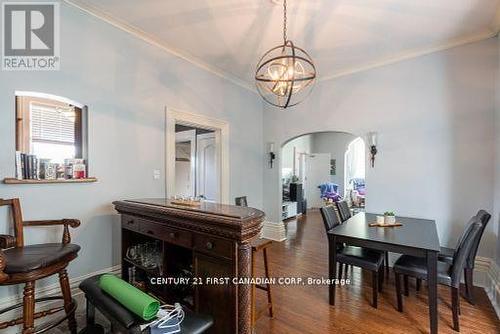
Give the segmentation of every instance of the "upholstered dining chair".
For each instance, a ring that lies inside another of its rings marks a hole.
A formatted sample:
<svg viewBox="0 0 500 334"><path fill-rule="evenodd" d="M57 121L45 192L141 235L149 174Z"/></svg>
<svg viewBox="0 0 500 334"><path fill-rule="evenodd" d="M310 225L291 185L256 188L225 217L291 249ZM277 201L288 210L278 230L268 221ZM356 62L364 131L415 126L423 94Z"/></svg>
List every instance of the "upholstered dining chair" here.
<svg viewBox="0 0 500 334"><path fill-rule="evenodd" d="M473 223L468 226L464 232L459 244L455 250L453 256L452 264L438 261L437 272L438 283L450 287L451 293L453 321L453 329L459 332L459 290L461 274L466 264L470 252L481 230L481 225L476 217ZM427 276L427 268L426 259L407 255L403 255L395 262L394 267L396 285L397 303L398 311L403 313L403 306L401 286L401 276L404 275L426 280Z"/></svg>
<svg viewBox="0 0 500 334"><path fill-rule="evenodd" d="M341 222L345 222L346 221L353 216L352 215L352 214L348 204L347 201L344 200L336 202L337 211L338 213L338 217L340 218ZM389 257L388 252L384 252L384 258L386 273L388 277L389 274Z"/></svg>
<svg viewBox="0 0 500 334"><path fill-rule="evenodd" d="M474 305L473 292L474 287L473 282L473 273L475 264L475 260L481 239L487 224L492 216L484 210L479 210L477 214L470 219L464 230L467 230L468 227L476 221L478 221L482 226L477 238L474 243L468 256L464 270L465 298L470 304ZM438 256L438 260L452 265L453 260L454 248L441 247ZM405 275L404 280L404 287L405 295L409 295L408 279ZM421 280L417 278L416 283L416 288L418 292L421 285ZM457 243L458 246L465 234L463 233Z"/></svg>
<svg viewBox="0 0 500 334"><path fill-rule="evenodd" d="M238 206L247 207L248 205L247 200L247 196L242 196L240 197L236 197L235 200L235 205Z"/></svg>
<svg viewBox="0 0 500 334"><path fill-rule="evenodd" d="M0 199L0 207L9 206L14 224L14 236L8 235L0 235L0 286L19 284L25 284L23 296L23 302L0 311L0 315L6 312L11 311L22 306L24 315L20 318L0 323L0 330L10 326L22 324L22 334L28 334L35 333L34 320L64 310L66 315L59 319L47 323L36 329L36 334L48 331L67 319L71 334L77 334L77 324L75 319L76 303L72 298L66 267L73 260L77 257L80 246L71 243L69 227L75 228L80 225L80 221L75 219L23 221L22 216L20 201L16 199ZM24 245L24 227L39 226L50 226L52 225L60 225L64 227L62 243L52 243L29 245ZM50 297L35 299L35 281L50 276L58 273L62 292L62 296ZM35 303L56 300L63 299L63 306L56 307L35 313Z"/></svg>
<svg viewBox="0 0 500 334"><path fill-rule="evenodd" d="M335 227L340 224L333 206L325 206L320 209L328 239L329 247L336 247L337 259L339 266L339 278L342 279L342 269L345 264L346 268L346 276L347 274L347 266L349 265L358 267L372 272L372 288L373 292L372 299L372 306L377 309L378 299L378 292L382 291L384 277L383 262L383 253L365 248L352 246L344 246L340 244L333 245L333 240L331 236L328 232Z"/></svg>
<svg viewBox="0 0 500 334"><path fill-rule="evenodd" d="M465 290L465 298L470 304L474 304L473 293L473 273L475 264L475 260L481 239L485 229L491 217L489 213L484 210L479 210L475 217L470 220L469 224L472 224L476 217L481 226L480 232L477 237L472 246L471 251L468 256L464 270ZM456 249L450 248L442 247L438 256L438 260L451 264L453 263L453 255ZM460 239L457 244L460 244Z"/></svg>
<svg viewBox="0 0 500 334"><path fill-rule="evenodd" d="M352 216L351 211L347 202L348 201L343 200L336 202L336 204L337 208L341 222L343 222L350 218Z"/></svg>

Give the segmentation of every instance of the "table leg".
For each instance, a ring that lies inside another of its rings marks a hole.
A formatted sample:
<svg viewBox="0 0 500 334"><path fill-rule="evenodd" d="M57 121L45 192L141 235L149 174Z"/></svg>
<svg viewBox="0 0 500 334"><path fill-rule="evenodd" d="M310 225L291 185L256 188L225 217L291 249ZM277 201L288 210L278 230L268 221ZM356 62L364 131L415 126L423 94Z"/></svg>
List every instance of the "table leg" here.
<svg viewBox="0 0 500 334"><path fill-rule="evenodd" d="M336 264L336 240L335 236L331 236L330 238L329 236L329 281L330 279L329 286L329 301L330 305L335 305L335 287L336 289L335 283L337 267Z"/></svg>
<svg viewBox="0 0 500 334"><path fill-rule="evenodd" d="M428 290L429 315L430 319L430 334L438 334L438 321L437 298L437 252L428 251L426 255L427 262L428 278L427 276Z"/></svg>

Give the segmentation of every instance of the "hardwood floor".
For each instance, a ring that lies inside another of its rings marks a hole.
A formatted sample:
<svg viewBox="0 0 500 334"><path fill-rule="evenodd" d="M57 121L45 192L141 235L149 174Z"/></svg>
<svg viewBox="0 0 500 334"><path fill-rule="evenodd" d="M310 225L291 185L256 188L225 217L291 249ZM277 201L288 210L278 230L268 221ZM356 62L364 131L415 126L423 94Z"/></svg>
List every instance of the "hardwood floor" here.
<svg viewBox="0 0 500 334"><path fill-rule="evenodd" d="M399 313L396 309L396 300L393 271L390 275L390 280L384 284L384 291L379 295L378 310L371 307L371 275L356 268L348 274L352 281L350 286L337 286L336 306L330 306L328 302L328 287L323 285L307 286L298 285L292 286L273 285L273 292L275 316L272 320L265 315L258 320L256 326L256 333L419 333L428 333L428 322L427 291L424 283L419 293L415 291L415 281L410 278L410 297L403 297L404 313ZM287 223L287 240L281 243L276 242L271 246L269 254L271 277L311 277L315 278L328 277L327 240L319 211L311 209L307 215L297 220L292 220ZM472 306L461 297L460 333L500 333L500 323L483 289L475 288L476 305ZM451 298L448 288L440 286L438 290L439 298L439 333L458 333L452 330ZM257 277L263 277L263 263L260 255L257 259ZM265 300L265 293L258 292L257 304L261 307Z"/></svg>

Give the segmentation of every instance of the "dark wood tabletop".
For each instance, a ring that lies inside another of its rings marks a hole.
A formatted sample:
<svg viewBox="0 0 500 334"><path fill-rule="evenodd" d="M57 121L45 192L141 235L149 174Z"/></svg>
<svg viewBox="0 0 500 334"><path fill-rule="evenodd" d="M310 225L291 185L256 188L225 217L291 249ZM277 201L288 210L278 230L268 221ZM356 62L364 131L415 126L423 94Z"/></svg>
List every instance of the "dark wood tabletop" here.
<svg viewBox="0 0 500 334"><path fill-rule="evenodd" d="M332 229L329 233L341 237L346 237L400 246L411 247L426 250L439 252L440 248L439 238L434 220L403 217L396 217L396 221L402 223L402 226L394 227L370 227L369 224L376 222L376 214L366 213L360 212L347 220L342 224Z"/></svg>

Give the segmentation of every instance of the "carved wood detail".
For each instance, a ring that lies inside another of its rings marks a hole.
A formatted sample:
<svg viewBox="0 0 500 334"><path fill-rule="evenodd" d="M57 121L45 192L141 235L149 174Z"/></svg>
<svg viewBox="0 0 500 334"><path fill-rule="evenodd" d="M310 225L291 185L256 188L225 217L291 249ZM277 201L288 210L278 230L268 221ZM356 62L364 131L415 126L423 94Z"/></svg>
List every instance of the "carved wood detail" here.
<svg viewBox="0 0 500 334"><path fill-rule="evenodd" d="M243 334L252 333L251 322L251 308L252 304L251 291L252 287L251 284L240 284L238 287L238 334ZM251 270L252 248L250 243L246 243L238 245L238 278L250 278L252 274Z"/></svg>

